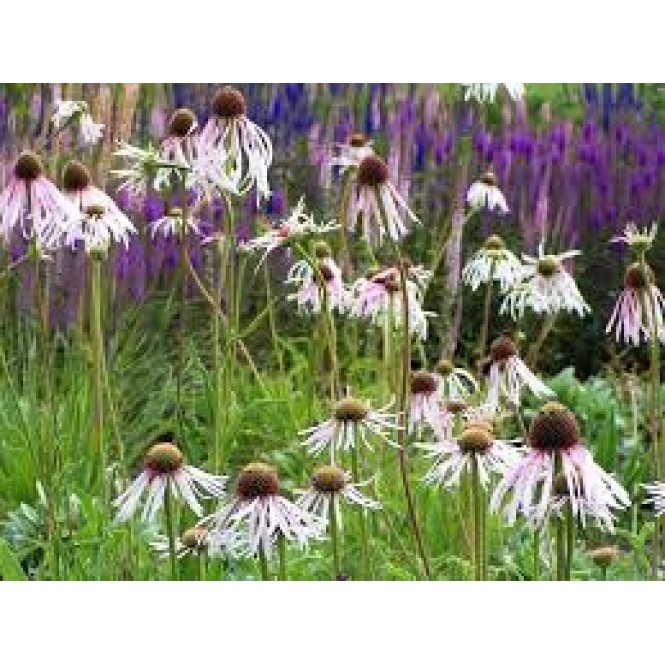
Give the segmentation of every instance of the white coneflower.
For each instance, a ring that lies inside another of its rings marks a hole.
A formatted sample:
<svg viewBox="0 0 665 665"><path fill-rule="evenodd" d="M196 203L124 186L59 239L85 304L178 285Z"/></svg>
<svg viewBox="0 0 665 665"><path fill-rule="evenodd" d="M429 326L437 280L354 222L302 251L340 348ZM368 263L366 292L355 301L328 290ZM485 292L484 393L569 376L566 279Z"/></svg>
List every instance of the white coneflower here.
<svg viewBox="0 0 665 665"><path fill-rule="evenodd" d="M229 179L240 194L244 194L255 185L257 189L257 195L266 198L270 197L270 190L267 173L273 158L272 143L265 131L247 118L245 97L238 89L225 85L215 93L212 103L213 114L206 124L202 132L202 139L211 146L223 149L229 158L226 168Z"/></svg>
<svg viewBox="0 0 665 665"><path fill-rule="evenodd" d="M490 102L491 103L495 101L498 91L502 86L510 98L516 101L521 99L525 93L525 87L523 83L463 83L465 102L474 99L480 103Z"/></svg>
<svg viewBox="0 0 665 665"><path fill-rule="evenodd" d="M648 495L647 502L653 504L656 515L659 516L665 513L665 483L659 482L653 482L655 483L645 484L644 486Z"/></svg>
<svg viewBox="0 0 665 665"><path fill-rule="evenodd" d="M159 149L159 154L164 161L178 164L187 170L194 161L197 148L197 142L195 133L197 122L195 114L189 108L179 108L171 116L168 123L166 136L161 142ZM170 185L172 171L168 169L158 169L155 174L154 185L158 191Z"/></svg>
<svg viewBox="0 0 665 665"><path fill-rule="evenodd" d="M496 183L496 178L492 170L488 170L482 175L480 179L472 184L467 191L466 200L467 204L474 210L479 210L486 209L490 211L497 209L500 213L505 214L510 211L503 194Z"/></svg>
<svg viewBox="0 0 665 665"><path fill-rule="evenodd" d="M281 536L304 547L310 539L320 537L325 529L325 523L317 516L295 504L280 494L280 486L278 476L274 468L264 463L256 462L245 466L240 473L237 481L235 497L231 502L203 521L209 525L210 549L212 554L218 553L222 544L229 541L229 533L239 535L240 555L253 556L261 553L269 558L277 539Z"/></svg>
<svg viewBox="0 0 665 665"><path fill-rule="evenodd" d="M512 492L512 497L506 504L504 514L509 523L513 523L519 511L534 525L541 525L551 507L552 499L559 500L555 492L556 469L559 464L565 480L565 495L573 516L584 522L587 516L601 517L601 524L608 525L606 512L630 505L629 497L620 484L595 463L592 456L582 443L578 423L573 413L559 403L551 402L542 407L532 421L528 434L529 452L507 472L497 486L491 500L493 511L501 507L508 492Z"/></svg>
<svg viewBox="0 0 665 665"><path fill-rule="evenodd" d="M269 230L265 233L244 243L240 249L247 251L264 250L258 265L262 264L270 253L276 249L311 236L315 236L330 232L340 227L334 220L323 224L316 224L313 215L306 215L304 198L302 196L298 203L287 218L279 223L277 227Z"/></svg>
<svg viewBox="0 0 665 665"><path fill-rule="evenodd" d="M330 450L332 457L339 451L348 451L361 444L372 450L371 439L372 435L393 446L398 445L389 439L389 433L398 429L397 416L386 412L390 405L378 410L371 409L369 405L359 399L347 395L336 403L331 418L317 425L300 432L305 438L302 444L312 454L318 454L325 450Z"/></svg>
<svg viewBox="0 0 665 665"><path fill-rule="evenodd" d="M352 301L350 311L352 316L369 319L372 323L383 328L388 324L395 329L401 329L403 322L403 303L399 270L393 266L373 271L366 277L359 278L351 287ZM427 318L433 315L422 308L423 280L422 270L417 270L418 276L412 275L412 269L409 270L405 285L407 298L409 332L423 340L427 338L428 323Z"/></svg>
<svg viewBox="0 0 665 665"><path fill-rule="evenodd" d="M297 292L288 296L288 300L295 300L300 311L317 313L321 311L323 296L322 292L324 288L328 311L338 311L343 314L350 305L350 294L343 281L341 269L332 257L330 248L323 240L315 245L314 253L316 260L316 272L308 260L300 260L291 267L287 276L286 283L296 285Z"/></svg>
<svg viewBox="0 0 665 665"><path fill-rule="evenodd" d="M452 415L443 408L439 385L442 378L425 370L418 370L411 373L408 426L409 433L419 431L427 424L436 434L449 428Z"/></svg>
<svg viewBox="0 0 665 665"><path fill-rule="evenodd" d="M665 343L665 299L655 283L655 277L651 268L647 267L647 275L642 264L637 262L632 264L627 268L624 280L624 288L618 297L614 308L606 328L606 333L610 333L614 328L617 341L622 341L627 344L639 345L642 339L650 340L654 332L661 343Z"/></svg>
<svg viewBox="0 0 665 665"><path fill-rule="evenodd" d="M520 459L520 452L507 441L496 439L490 426L482 422L467 424L459 436L440 439L432 444L415 444L420 448L428 451L428 456L434 459L434 463L423 478L426 484L440 484L448 488L458 485L463 473L470 473L474 457L477 464L479 481L484 488L489 484L491 474L503 474Z"/></svg>
<svg viewBox="0 0 665 665"><path fill-rule="evenodd" d="M615 243L621 243L625 244L638 253L644 253L651 249L656 237L658 229L657 223L654 222L648 229L639 229L635 223L630 222L626 226L624 230L620 235L613 237L610 242Z"/></svg>
<svg viewBox="0 0 665 665"><path fill-rule="evenodd" d="M395 243L408 232L407 221L419 222L417 216L411 211L406 202L389 179L388 168L384 161L376 155L370 154L362 158L353 174L353 185L347 210L347 218L344 222L349 231L354 232L360 219L362 236L370 245L382 243L387 234Z"/></svg>
<svg viewBox="0 0 665 665"><path fill-rule="evenodd" d="M15 163L12 174L6 187L0 195L0 217L5 241L9 242L14 229L18 227L24 239L34 241L40 250L49 251L60 247L65 233L70 223L78 217L80 213L64 195L44 176L41 160L34 152L23 151Z"/></svg>
<svg viewBox="0 0 665 665"><path fill-rule="evenodd" d="M318 515L320 519L327 523L333 513L341 528L341 514L340 503L342 499L347 503L374 510L381 509L381 503L365 496L359 491L360 483L351 483L351 475L334 465L327 465L315 470L312 476L310 486L307 490L303 491L295 503L308 512Z"/></svg>
<svg viewBox="0 0 665 665"><path fill-rule="evenodd" d="M482 248L476 252L465 266L462 272L462 280L475 291L478 287L491 281L495 281L499 283L501 290L506 290L518 281L522 274L523 266L517 257L508 249L500 236L493 235L487 238Z"/></svg>
<svg viewBox="0 0 665 665"><path fill-rule="evenodd" d="M176 500L180 500L187 504L196 515L201 516L203 511L197 496L222 498L226 478L209 474L195 467L184 464L183 454L175 444L167 442L161 442L153 445L145 455L141 472L132 483L112 504L119 510L114 521L119 523L129 520L137 510L142 496L147 492L147 498L142 514L143 521L151 522L164 503L166 492L170 492Z"/></svg>
<svg viewBox="0 0 665 665"><path fill-rule="evenodd" d="M532 373L518 355L515 343L509 335L503 334L492 343L490 352L491 362L489 373L489 384L487 402L491 404L498 405L500 397L504 395L511 404L516 406L520 404L522 388L527 387L536 397L551 397L555 394Z"/></svg>
<svg viewBox="0 0 665 665"><path fill-rule="evenodd" d="M478 385L475 379L470 372L460 367L456 367L452 361L448 359L442 359L437 364L435 370L440 377L439 386L441 395L444 400L466 400L478 389Z"/></svg>
<svg viewBox="0 0 665 665"><path fill-rule="evenodd" d="M579 250L570 250L558 255L545 254L542 241L538 249L538 257L523 256L524 265L522 269L521 281L508 293L500 309L501 313L509 312L516 319L523 316L526 309L530 309L537 314L553 315L563 311L573 312L582 317L591 310L579 291L574 279L563 266L563 261L582 254Z"/></svg>
<svg viewBox="0 0 665 665"><path fill-rule="evenodd" d="M66 196L82 213L70 223L65 234L65 244L74 248L77 242L81 241L87 253L98 252L105 253L113 242L128 246L130 234L136 233L136 229L129 219L106 193L92 184L88 169L80 162L73 160L67 163L63 172L63 188Z"/></svg>
<svg viewBox="0 0 665 665"><path fill-rule="evenodd" d="M210 548L210 539L208 530L200 525L185 530L180 537L175 540L175 552L178 559L189 555L196 556L205 555ZM215 542L217 555L223 553L232 558L236 557L242 548L242 537L235 532L227 531L222 534L218 534ZM151 549L161 558L168 558L170 554L169 541L167 536L159 535L150 542Z"/></svg>
<svg viewBox="0 0 665 665"><path fill-rule="evenodd" d="M151 234L154 239L158 234L166 238L173 237L179 238L190 233L198 236L202 235L199 226L199 220L195 218L190 214L185 219L183 209L179 207L171 207L165 215L151 223Z"/></svg>
<svg viewBox="0 0 665 665"><path fill-rule="evenodd" d="M368 137L364 134L357 132L351 135L347 143L336 145L337 153L329 162L329 166L340 166L343 173L349 167L358 167L363 159L368 156L374 155L374 150Z"/></svg>
<svg viewBox="0 0 665 665"><path fill-rule="evenodd" d="M54 129L59 130L73 119L78 120L81 140L84 145L93 145L99 142L102 136L105 125L102 123L96 123L88 112L88 107L86 102L81 101L61 100L55 102L56 107L51 119Z"/></svg>

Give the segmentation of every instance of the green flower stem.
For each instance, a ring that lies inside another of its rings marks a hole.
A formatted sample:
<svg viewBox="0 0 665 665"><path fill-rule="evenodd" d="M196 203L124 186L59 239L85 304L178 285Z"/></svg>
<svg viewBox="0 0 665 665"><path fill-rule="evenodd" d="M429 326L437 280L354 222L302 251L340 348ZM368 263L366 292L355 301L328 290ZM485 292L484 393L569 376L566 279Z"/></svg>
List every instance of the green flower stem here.
<svg viewBox="0 0 665 665"><path fill-rule="evenodd" d="M471 462L471 485L473 513L474 571L474 576L476 581L482 581L484 577L484 547L483 510L483 493L479 476L478 462L474 453Z"/></svg>
<svg viewBox="0 0 665 665"><path fill-rule="evenodd" d="M333 578L336 579L341 575L341 562L338 527L336 509L336 503L334 497L331 497L329 512L329 516L330 538L333 563Z"/></svg>
<svg viewBox="0 0 665 665"><path fill-rule="evenodd" d="M213 307L211 319L212 332L213 390L213 470L218 474L223 466L225 454L222 432L224 412L223 403L223 388L224 384L223 367L220 347L221 341L221 319ZM218 307L222 296L222 266L223 262L222 249L220 243L215 243L215 255L219 260L219 271L214 288L214 300Z"/></svg>
<svg viewBox="0 0 665 665"><path fill-rule="evenodd" d="M359 519L361 543L362 567L364 578L369 580L373 579L373 572L371 566L371 558L369 554L369 547L367 523L367 517L364 507L359 507ZM351 450L351 460L352 478L354 483L358 483L360 479L358 451L354 446Z"/></svg>
<svg viewBox="0 0 665 665"><path fill-rule="evenodd" d="M555 521L555 536L556 558L556 567L555 572L557 581L565 580L566 566L566 526L564 520L559 516ZM562 472L562 461L559 453L555 453L555 476Z"/></svg>
<svg viewBox="0 0 665 665"><path fill-rule="evenodd" d="M539 529L535 527L533 534L532 546L533 554L533 580L537 582L540 578L540 559L541 537L541 533Z"/></svg>
<svg viewBox="0 0 665 665"><path fill-rule="evenodd" d="M388 230L387 217L381 198L377 191L375 195L379 206L387 237L390 243L392 251L397 263L400 279L402 344L400 386L397 406L400 419L400 428L398 432L398 458L401 478L407 506L407 512L421 564L428 579L432 577L431 569L420 527L410 483L407 453L408 403L410 384L411 362L411 339L409 327L408 295L406 289L407 279L405 265L398 245L391 236Z"/></svg>
<svg viewBox="0 0 665 665"><path fill-rule="evenodd" d="M178 580L178 561L176 553L176 548L175 544L176 540L173 515L173 510L171 494L171 481L169 477L164 495L164 503L166 526L169 550L169 557L171 573L171 579L174 581Z"/></svg>
<svg viewBox="0 0 665 665"><path fill-rule="evenodd" d="M568 504L565 509L565 518L564 516L566 531L566 560L565 579L570 581L572 574L572 566L575 543L575 522L570 504Z"/></svg>
<svg viewBox="0 0 665 665"><path fill-rule="evenodd" d="M207 581L207 559L205 551L198 552L198 575L199 581Z"/></svg>
<svg viewBox="0 0 665 665"><path fill-rule="evenodd" d="M285 372L284 360L277 329L275 310L272 300L272 290L267 259L263 264L263 270L266 294L266 299L268 310L268 319L270 332L274 350L277 357L280 376L283 377Z"/></svg>
<svg viewBox="0 0 665 665"><path fill-rule="evenodd" d="M556 314L549 314L544 320L537 338L534 342L529 350L527 358L527 363L534 373L537 368L540 352L546 340L554 326L556 318Z"/></svg>
<svg viewBox="0 0 665 665"><path fill-rule="evenodd" d="M492 263L492 267L490 270L489 279L486 285L482 325L479 337L477 351L480 358L482 358L487 347L491 315L491 308L493 293L493 281L494 263Z"/></svg>
<svg viewBox="0 0 665 665"><path fill-rule="evenodd" d="M262 545L259 545L258 552L259 563L261 578L264 581L269 581L270 579L268 564L267 556L263 549Z"/></svg>
<svg viewBox="0 0 665 665"><path fill-rule="evenodd" d="M279 581L285 581L288 579L287 574L287 568L286 545L286 539L282 534L278 538L278 543L279 575Z"/></svg>

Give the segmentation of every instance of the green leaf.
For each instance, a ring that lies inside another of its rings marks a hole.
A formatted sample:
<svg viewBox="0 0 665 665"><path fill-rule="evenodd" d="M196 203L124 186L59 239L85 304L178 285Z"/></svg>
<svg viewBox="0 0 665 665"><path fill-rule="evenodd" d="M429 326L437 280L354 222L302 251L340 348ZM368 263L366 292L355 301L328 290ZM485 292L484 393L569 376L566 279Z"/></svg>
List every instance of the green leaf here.
<svg viewBox="0 0 665 665"><path fill-rule="evenodd" d="M0 539L0 576L3 581L26 581L26 577L19 563L9 545L4 539Z"/></svg>

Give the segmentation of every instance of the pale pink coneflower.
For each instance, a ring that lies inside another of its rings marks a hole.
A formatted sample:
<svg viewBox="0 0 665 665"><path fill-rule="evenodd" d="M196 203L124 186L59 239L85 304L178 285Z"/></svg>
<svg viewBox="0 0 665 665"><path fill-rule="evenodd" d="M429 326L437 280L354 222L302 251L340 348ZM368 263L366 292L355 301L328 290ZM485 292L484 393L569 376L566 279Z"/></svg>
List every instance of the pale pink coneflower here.
<svg viewBox="0 0 665 665"><path fill-rule="evenodd" d="M475 291L482 285L497 281L502 291L506 290L518 281L522 274L523 267L520 261L510 250L506 248L503 239L497 235L493 235L487 238L482 248L475 253L465 266L462 272L462 280Z"/></svg>
<svg viewBox="0 0 665 665"><path fill-rule="evenodd" d="M158 235L166 238L173 237L180 238L185 235L192 234L198 236L202 236L199 225L199 220L190 214L185 219L183 209L179 207L171 207L165 215L151 223L151 234L153 239ZM214 239L208 239L209 243Z"/></svg>
<svg viewBox="0 0 665 665"><path fill-rule="evenodd" d="M359 278L352 286L352 301L350 312L353 317L369 319L374 325L384 328L388 326L397 330L401 329L403 322L403 300L400 274L396 267L389 267L377 271L373 271L366 277ZM424 310L421 303L423 295L423 275L413 276L409 268L409 275L406 280L406 287L409 333L425 340L427 336L428 326L428 318L433 314Z"/></svg>
<svg viewBox="0 0 665 665"><path fill-rule="evenodd" d="M488 102L493 103L495 100L500 89L503 88L509 97L515 101L522 99L525 94L525 87L523 83L462 83L464 90L464 100L468 101L472 99L481 104Z"/></svg>
<svg viewBox="0 0 665 665"><path fill-rule="evenodd" d="M607 511L630 505L629 497L619 483L595 463L591 454L583 445L577 420L572 412L559 403L551 402L542 407L532 421L528 434L529 452L507 472L497 486L490 503L492 510L498 510L503 506L506 495L512 491L512 496L505 506L504 515L509 523L514 523L518 513L522 513L532 526L541 526L553 506L562 498L556 495L555 481L557 469L561 468L566 488L566 498L573 517L579 519L583 524L590 515L606 527L613 522L607 518Z"/></svg>
<svg viewBox="0 0 665 665"><path fill-rule="evenodd" d="M61 100L55 101L55 110L52 116L51 121L55 130L59 130L66 125L74 120L78 121L80 136L82 144L87 146L97 144L102 137L105 125L94 121L92 117L88 112L88 107L87 103L83 101Z"/></svg>
<svg viewBox="0 0 665 665"><path fill-rule="evenodd" d="M554 393L539 379L533 374L518 355L516 344L509 335L503 334L493 341L491 346L490 355L491 362L489 371L487 403L498 405L501 395L505 397L512 406L519 406L521 399L521 390L526 387L537 397L553 397Z"/></svg>
<svg viewBox="0 0 665 665"><path fill-rule="evenodd" d="M213 113L203 129L201 136L203 141L209 145L223 150L229 158L226 167L227 176L239 194L244 194L256 185L257 197L269 198L270 192L267 173L273 158L273 150L271 140L264 130L247 118L245 97L238 89L225 85L215 93L212 102Z"/></svg>
<svg viewBox="0 0 665 665"><path fill-rule="evenodd" d="M358 132L351 135L347 143L339 144L335 147L335 155L329 159L328 163L330 167L337 166L341 168L342 172L349 168L358 168L362 160L366 157L374 154L372 143L366 135Z"/></svg>
<svg viewBox="0 0 665 665"><path fill-rule="evenodd" d="M444 358L437 363L435 370L441 379L438 382L441 397L445 400L465 400L478 390L478 385L472 374L463 368L455 366L451 360Z"/></svg>
<svg viewBox="0 0 665 665"><path fill-rule="evenodd" d="M492 474L502 475L520 459L520 452L508 441L494 438L492 427L483 421L466 425L459 436L440 439L431 444L427 443L416 444L419 448L428 451L427 455L435 461L422 480L427 484L440 484L447 488L458 486L463 473L471 474L474 457L478 468L478 479L483 488L487 488Z"/></svg>
<svg viewBox="0 0 665 665"><path fill-rule="evenodd" d="M170 493L176 500L183 500L198 517L202 515L203 510L197 496L209 498L219 498L223 496L226 478L209 474L195 467L184 464L183 454L176 445L168 442L160 442L152 446L145 455L143 462L143 469L132 483L113 503L118 512L115 519L115 523L121 523L130 519L137 510L142 496L147 492L147 498L142 514L142 521L152 522L157 512L164 504L166 491Z"/></svg>
<svg viewBox="0 0 665 665"><path fill-rule="evenodd" d="M339 225L334 221L318 225L314 220L313 215L306 215L304 198L302 197L286 219L280 222L276 228L271 228L265 233L244 243L239 249L249 251L263 250L263 254L256 269L261 266L269 254L279 248L308 237L320 235L338 229Z"/></svg>
<svg viewBox="0 0 665 665"><path fill-rule="evenodd" d="M625 244L639 254L644 253L651 249L656 237L658 229L657 223L654 222L649 228L641 229L633 222L629 222L626 226L621 234L613 237L610 242L615 243L621 243Z"/></svg>
<svg viewBox="0 0 665 665"><path fill-rule="evenodd" d="M66 196L81 213L68 226L64 240L65 244L73 249L78 242L82 242L86 253L106 253L113 242L128 247L130 235L136 233L136 229L129 219L106 193L92 184L89 170L80 161L72 160L66 164L63 173L63 189Z"/></svg>
<svg viewBox="0 0 665 665"><path fill-rule="evenodd" d="M334 514L338 527L342 527L341 509L340 504L342 500L349 504L354 504L366 509L377 510L381 508L381 503L360 493L359 487L366 483L352 483L350 474L333 465L326 465L318 469L313 473L309 488L301 492L295 503L304 510L314 514L327 524Z"/></svg>
<svg viewBox="0 0 665 665"><path fill-rule="evenodd" d="M647 266L648 275L645 272L642 263L636 262L627 267L624 282L624 288L618 297L606 328L606 333L610 333L614 328L617 341L638 346L643 338L645 341L650 340L654 332L661 343L665 343L665 299L655 283L655 277L651 268Z"/></svg>
<svg viewBox="0 0 665 665"><path fill-rule="evenodd" d="M230 534L239 536L238 547L240 555L253 556L260 554L270 557L278 537L282 537L303 547L312 539L320 539L325 529L325 523L316 515L302 508L281 495L279 479L275 469L265 463L255 462L245 466L240 473L237 482L235 496L230 502L201 522L209 527L210 553L217 554L229 542Z"/></svg>
<svg viewBox="0 0 665 665"><path fill-rule="evenodd" d="M175 549L176 557L180 559L186 556L203 556L210 550L210 537L207 529L200 526L195 526L186 530L175 541ZM216 554L223 553L232 558L237 557L242 547L242 538L238 533L226 531L216 536ZM150 546L154 553L164 560L170 556L169 540L167 536L160 534L151 541Z"/></svg>
<svg viewBox="0 0 665 665"><path fill-rule="evenodd" d="M309 262L305 260L297 261L288 272L286 283L297 287L297 292L288 296L288 300L295 300L298 306L299 311L310 313L318 313L322 310L323 300L322 289L325 289L325 296L328 310L343 313L347 310L350 304L350 294L343 282L341 269L330 255L320 255L321 249L317 258L317 273Z"/></svg>
<svg viewBox="0 0 665 665"><path fill-rule="evenodd" d="M372 450L371 437L374 436L390 445L397 446L389 437L389 433L398 429L397 416L387 412L390 405L378 410L372 409L366 402L351 396L347 396L336 402L331 418L317 425L299 432L301 436L305 437L301 444L312 454L316 455L325 450L329 450L333 459L336 452L352 450L361 444Z"/></svg>
<svg viewBox="0 0 665 665"><path fill-rule="evenodd" d="M658 517L659 516L665 513L665 483L659 482L644 484L648 497L647 502L653 504L655 513Z"/></svg>
<svg viewBox="0 0 665 665"><path fill-rule="evenodd" d="M408 412L408 433L420 432L426 426L436 433L447 431L451 427L452 416L443 406L440 390L441 377L425 370L416 370L411 373L409 405Z"/></svg>
<svg viewBox="0 0 665 665"><path fill-rule="evenodd" d="M159 153L162 159L167 162L173 162L180 165L186 169L193 163L196 149L196 130L198 125L196 117L192 110L185 108L180 108L175 111L168 120L166 136L162 139L159 149ZM168 169L158 169L155 176L154 185L157 190L161 190L170 184L172 171Z"/></svg>
<svg viewBox="0 0 665 665"><path fill-rule="evenodd" d="M13 168L12 174L7 185L0 195L0 218L5 242L10 242L13 231L18 227L23 238L29 241L34 241L39 251L49 252L60 247L69 224L79 216L79 211L57 188L54 184L43 175L42 161L34 152L23 151L17 160Z"/></svg>
<svg viewBox="0 0 665 665"><path fill-rule="evenodd" d="M570 250L557 255L545 253L542 241L538 249L538 257L523 256L523 265L521 278L507 294L499 310L502 314L508 312L515 319L523 317L527 308L538 314L554 315L563 312L572 312L582 317L591 310L581 294L572 276L568 273L563 265L563 261L582 254L579 250Z"/></svg>
<svg viewBox="0 0 665 665"><path fill-rule="evenodd" d="M407 221L419 223L417 216L411 211L406 202L389 179L388 168L384 161L375 154L364 156L353 173L353 185L347 210L347 218L344 222L349 231L354 233L360 219L362 237L371 245L381 244L387 236L395 243L408 232Z"/></svg>
<svg viewBox="0 0 665 665"><path fill-rule="evenodd" d="M496 209L502 214L506 214L510 211L502 192L497 185L495 176L492 170L488 170L481 176L479 180L473 183L469 188L466 195L466 202L471 209L475 211L485 209L492 211Z"/></svg>

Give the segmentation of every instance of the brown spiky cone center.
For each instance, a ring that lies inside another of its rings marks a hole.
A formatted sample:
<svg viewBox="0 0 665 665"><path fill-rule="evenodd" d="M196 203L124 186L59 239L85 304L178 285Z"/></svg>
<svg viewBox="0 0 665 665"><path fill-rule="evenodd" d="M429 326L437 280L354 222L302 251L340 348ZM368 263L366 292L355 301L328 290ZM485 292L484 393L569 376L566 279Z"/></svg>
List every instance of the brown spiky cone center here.
<svg viewBox="0 0 665 665"><path fill-rule="evenodd" d="M154 473L159 475L173 473L182 467L183 463L183 455L179 448L174 444L170 442L161 442L154 445L149 449L144 458L144 466Z"/></svg>
<svg viewBox="0 0 665 665"><path fill-rule="evenodd" d="M484 247L486 250L495 251L501 250L505 248L505 243L499 235L494 234L491 235L485 240Z"/></svg>
<svg viewBox="0 0 665 665"><path fill-rule="evenodd" d="M493 363L503 363L512 357L517 355L517 347L514 341L510 335L504 333L494 340L490 348L490 355Z"/></svg>
<svg viewBox="0 0 665 665"><path fill-rule="evenodd" d="M357 179L360 186L369 187L378 187L386 183L388 179L388 168L384 161L379 157L375 155L368 155L361 160L358 169Z"/></svg>
<svg viewBox="0 0 665 665"><path fill-rule="evenodd" d="M199 552L204 550L207 544L208 533L207 529L200 527L192 527L183 532L181 537L181 541L186 548L192 550Z"/></svg>
<svg viewBox="0 0 665 665"><path fill-rule="evenodd" d="M359 148L363 147L367 145L369 141L369 139L366 135L361 132L354 132L350 137L348 142L350 147Z"/></svg>
<svg viewBox="0 0 665 665"><path fill-rule="evenodd" d="M71 193L80 192L86 189L90 185L91 181L90 173L86 166L81 162L77 160L71 160L66 165L63 171L63 188L66 192Z"/></svg>
<svg viewBox="0 0 665 665"><path fill-rule="evenodd" d="M418 370L411 373L411 394L424 394L429 395L435 393L437 389L437 381L435 375L425 370Z"/></svg>
<svg viewBox="0 0 665 665"><path fill-rule="evenodd" d="M564 450L579 443L581 436L579 426L575 415L568 409L557 402L549 402L542 407L534 418L529 428L528 437L531 447L538 450L553 452Z"/></svg>
<svg viewBox="0 0 665 665"><path fill-rule="evenodd" d="M224 86L215 93L212 104L213 112L219 117L225 119L233 119L245 115L246 111L246 102L244 96L241 91L234 87L230 86Z"/></svg>
<svg viewBox="0 0 665 665"><path fill-rule="evenodd" d="M169 120L168 129L169 136L180 138L184 138L189 135L196 124L197 121L194 112L188 108L180 108L174 112Z"/></svg>
<svg viewBox="0 0 665 665"><path fill-rule="evenodd" d="M315 490L325 493L336 493L341 491L346 485L346 477L343 471L339 468L333 465L327 465L317 469L312 476L312 485Z"/></svg>
<svg viewBox="0 0 665 665"><path fill-rule="evenodd" d="M463 452L478 453L484 453L493 445L493 438L491 432L485 427L480 426L477 422L468 426L463 430L458 439L458 443Z"/></svg>
<svg viewBox="0 0 665 665"><path fill-rule="evenodd" d="M337 402L334 409L334 416L336 420L343 422L359 422L365 419L368 413L368 407L360 400L350 396L346 396Z"/></svg>
<svg viewBox="0 0 665 665"><path fill-rule="evenodd" d="M649 284L655 282L655 275L653 270L649 266L646 273L641 263L635 262L628 266L625 273L624 284L626 288L634 290L643 290L647 288Z"/></svg>
<svg viewBox="0 0 665 665"><path fill-rule="evenodd" d="M25 151L20 154L14 166L14 173L15 177L26 182L31 182L39 177L43 171L42 163L38 155L31 151Z"/></svg>
<svg viewBox="0 0 665 665"><path fill-rule="evenodd" d="M279 480L276 470L270 465L260 462L254 462L245 466L238 477L237 486L237 493L240 498L244 500L251 500L257 498L275 495L279 493Z"/></svg>

